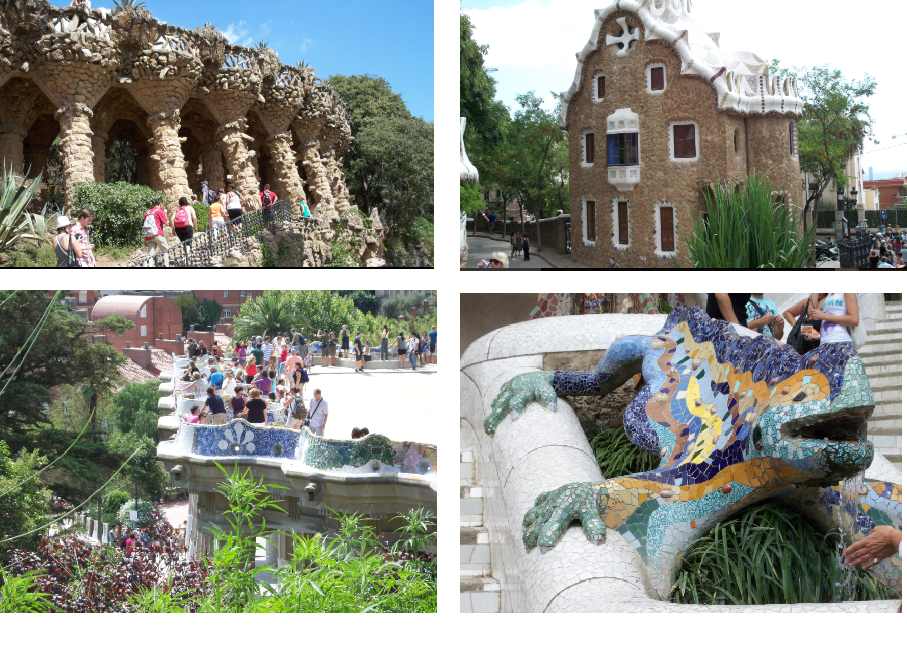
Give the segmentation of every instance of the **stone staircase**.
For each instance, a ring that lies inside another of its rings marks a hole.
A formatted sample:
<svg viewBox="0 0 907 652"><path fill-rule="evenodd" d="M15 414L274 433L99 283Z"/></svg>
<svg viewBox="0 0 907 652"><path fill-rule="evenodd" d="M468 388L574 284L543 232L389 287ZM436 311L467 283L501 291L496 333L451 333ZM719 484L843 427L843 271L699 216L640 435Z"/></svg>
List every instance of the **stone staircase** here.
<svg viewBox="0 0 907 652"><path fill-rule="evenodd" d="M900 470L902 437L901 376L902 337L901 301L885 301L885 319L875 321L875 328L867 331L867 340L859 349L863 360L875 400L876 408L868 424L868 436L879 451Z"/></svg>
<svg viewBox="0 0 907 652"><path fill-rule="evenodd" d="M499 581L492 576L489 534L483 523L484 504L481 487L475 487L475 466L474 453L470 451L462 451L460 455L460 484L461 488L460 511L460 613L496 613L500 611L500 595L501 589Z"/></svg>

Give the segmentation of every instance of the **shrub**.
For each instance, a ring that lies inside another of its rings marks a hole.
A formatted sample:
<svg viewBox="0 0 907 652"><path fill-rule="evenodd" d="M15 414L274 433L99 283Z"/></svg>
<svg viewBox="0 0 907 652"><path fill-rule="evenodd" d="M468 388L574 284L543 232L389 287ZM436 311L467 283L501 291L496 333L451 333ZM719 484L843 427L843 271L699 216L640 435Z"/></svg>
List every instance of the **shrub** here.
<svg viewBox="0 0 907 652"><path fill-rule="evenodd" d="M104 497L102 506L104 514L110 514L114 516L117 516L119 510L126 502L130 500L130 495L125 491L117 490L109 493Z"/></svg>
<svg viewBox="0 0 907 652"><path fill-rule="evenodd" d="M118 512L118 520L130 529L137 527L146 527L154 522L157 515L157 510L153 503L139 499L137 509L134 500L129 500L122 505ZM130 517L130 510L137 510L138 521L133 521Z"/></svg>
<svg viewBox="0 0 907 652"><path fill-rule="evenodd" d="M155 199L162 196L162 192L143 186L121 182L106 184L93 182L91 183L77 184L72 202L73 206L72 214L75 218L84 207L94 211L96 218L92 225L92 243L101 246L110 245L136 248L142 245L141 229L144 213L152 206Z"/></svg>
<svg viewBox="0 0 907 652"><path fill-rule="evenodd" d="M45 243L37 244L21 244L14 250L9 252L8 267L25 268L29 268L40 267L44 268L56 266L56 257L53 247Z"/></svg>
<svg viewBox="0 0 907 652"><path fill-rule="evenodd" d="M436 296L425 297L418 293L409 293L407 294L399 294L393 295L384 302L381 307L381 313L388 318L395 318L402 314L409 316L411 307L418 307L420 315L422 311L423 298L428 298L430 307L436 305Z"/></svg>
<svg viewBox="0 0 907 652"><path fill-rule="evenodd" d="M196 231L200 233L206 231L210 228L209 207L200 202L192 205L196 213L198 229Z"/></svg>

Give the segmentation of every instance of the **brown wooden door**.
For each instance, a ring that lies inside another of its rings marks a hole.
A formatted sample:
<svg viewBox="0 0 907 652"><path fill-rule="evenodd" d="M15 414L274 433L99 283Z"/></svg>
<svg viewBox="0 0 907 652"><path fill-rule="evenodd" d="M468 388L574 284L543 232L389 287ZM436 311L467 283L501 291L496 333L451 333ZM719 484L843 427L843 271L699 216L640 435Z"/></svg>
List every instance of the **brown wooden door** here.
<svg viewBox="0 0 907 652"><path fill-rule="evenodd" d="M628 202L618 202L618 230L619 244L624 245L630 244L629 243L628 212Z"/></svg>
<svg viewBox="0 0 907 652"><path fill-rule="evenodd" d="M661 233L661 251L670 252L674 251L674 238L673 215L673 207L660 207Z"/></svg>
<svg viewBox="0 0 907 652"><path fill-rule="evenodd" d="M596 226L595 205L595 201L587 201L586 206L587 228L587 240L592 241L596 241Z"/></svg>

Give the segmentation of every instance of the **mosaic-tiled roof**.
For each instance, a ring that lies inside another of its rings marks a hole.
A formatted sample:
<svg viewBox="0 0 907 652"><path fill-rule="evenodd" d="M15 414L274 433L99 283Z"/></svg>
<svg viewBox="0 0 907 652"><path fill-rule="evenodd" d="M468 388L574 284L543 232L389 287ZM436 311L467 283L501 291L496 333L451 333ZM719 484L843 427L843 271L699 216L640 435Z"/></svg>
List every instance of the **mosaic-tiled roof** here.
<svg viewBox="0 0 907 652"><path fill-rule="evenodd" d="M692 13L690 0L616 0L605 8L595 10L596 21L589 40L577 55L577 65L574 79L569 89L561 95L563 102L560 118L561 127L566 127L567 107L581 85L583 66L588 56L597 49L602 26L613 14L622 11L635 13L644 25L644 40L660 40L672 46L681 59L681 73L685 75L697 75L709 82L716 89L719 109L755 115L773 113L800 117L804 104L799 98L794 80L777 76L769 77L767 64L754 53L743 51L726 51L721 49L715 39L701 28ZM631 34L627 38L606 36L606 47L616 46L618 41L633 40Z"/></svg>

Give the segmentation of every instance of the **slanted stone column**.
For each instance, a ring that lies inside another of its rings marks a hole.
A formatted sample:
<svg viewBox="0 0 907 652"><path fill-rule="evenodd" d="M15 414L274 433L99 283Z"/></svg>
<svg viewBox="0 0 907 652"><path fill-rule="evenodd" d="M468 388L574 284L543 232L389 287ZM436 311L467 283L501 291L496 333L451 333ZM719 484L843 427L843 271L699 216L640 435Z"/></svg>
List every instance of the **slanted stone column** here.
<svg viewBox="0 0 907 652"><path fill-rule="evenodd" d="M342 159L339 162L332 153L326 157L321 157L325 164L326 172L334 199L334 204L337 211L342 214L351 208L351 204L349 192L345 182L345 176L343 172Z"/></svg>
<svg viewBox="0 0 907 652"><path fill-rule="evenodd" d="M25 163L23 146L24 140L27 135L27 130L21 125L13 123L2 123L0 126L0 160L5 160L5 167L8 171L11 166L13 173L17 175L24 175L25 171L24 163Z"/></svg>
<svg viewBox="0 0 907 652"><path fill-rule="evenodd" d="M290 205L294 214L300 214L299 203L304 197L304 189L296 165L296 156L292 149L292 134L288 131L266 137L265 143L271 155L272 167L275 174L272 184L272 188L279 198L287 201Z"/></svg>
<svg viewBox="0 0 907 652"><path fill-rule="evenodd" d="M71 206L74 190L77 183L92 182L94 178L94 157L92 149L92 133L90 125L90 120L94 112L85 104L74 102L60 107L55 114L55 118L60 122L60 145L63 170L65 199L67 206Z"/></svg>
<svg viewBox="0 0 907 652"><path fill-rule="evenodd" d="M334 211L334 199L326 169L318 150L317 143L312 143L304 146L303 164L308 182L309 188L313 198L314 206L324 203L326 209L330 212Z"/></svg>
<svg viewBox="0 0 907 652"><path fill-rule="evenodd" d="M92 144L94 155L94 179L99 183L104 183L106 179L107 155L107 142L108 134L102 131L98 128L93 128Z"/></svg>
<svg viewBox="0 0 907 652"><path fill-rule="evenodd" d="M217 133L227 170L237 190L244 200L243 206L244 212L256 210L259 206L258 192L259 184L252 161L255 153L247 148L247 143L255 140L246 133L247 123L246 118L241 118L217 127Z"/></svg>
<svg viewBox="0 0 907 652"><path fill-rule="evenodd" d="M180 126L180 116L178 108L154 114L147 119L152 130L152 144L153 150L150 158L158 166L158 179L167 198L169 211L173 212L177 210L180 196L189 197L190 192L186 170L186 165L181 146L181 139L178 134Z"/></svg>
<svg viewBox="0 0 907 652"><path fill-rule="evenodd" d="M225 188L225 180L226 174L224 169L222 153L219 145L215 142L210 142L202 145L201 155L202 167L202 180L208 181L209 187L216 192Z"/></svg>

